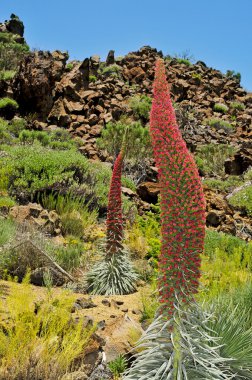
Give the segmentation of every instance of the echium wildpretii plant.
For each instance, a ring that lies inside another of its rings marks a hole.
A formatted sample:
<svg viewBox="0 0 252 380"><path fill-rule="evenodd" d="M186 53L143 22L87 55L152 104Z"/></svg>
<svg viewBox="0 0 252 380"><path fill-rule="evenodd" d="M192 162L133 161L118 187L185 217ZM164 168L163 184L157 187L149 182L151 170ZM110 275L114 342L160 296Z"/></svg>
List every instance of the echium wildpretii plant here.
<svg viewBox="0 0 252 380"><path fill-rule="evenodd" d="M122 248L123 230L122 202L122 197L121 182L123 162L125 156L126 144L126 139L124 138L121 150L118 155L115 161L112 175L109 193L108 202L108 207L106 223L107 225L106 255L109 257L114 254L120 252Z"/></svg>
<svg viewBox="0 0 252 380"><path fill-rule="evenodd" d="M200 255L203 251L205 228L205 202L201 182L196 165L192 156L188 150L179 129L170 97L163 60L157 60L153 89L153 100L150 118L150 130L156 165L158 169L158 176L160 185L161 205L161 232L162 238L161 253L159 263L159 280L160 302L164 305L163 312L167 314L172 314L175 295L186 302L197 290L200 273Z"/></svg>
<svg viewBox="0 0 252 380"><path fill-rule="evenodd" d="M122 194L121 181L123 162L126 151L126 140L127 134L126 132L121 150L115 161L110 186L108 204L107 219L106 223L107 227L106 246L103 253L104 257L101 261L94 266L87 276L88 288L94 294L114 295L117 294L128 294L134 292L136 288L136 281L138 277L128 257L128 254L122 244L123 238Z"/></svg>
<svg viewBox="0 0 252 380"><path fill-rule="evenodd" d="M161 252L159 260L159 290L161 306L159 312L159 316L150 326L138 343L138 351L134 365L125 372L124 380L168 380L231 379L232 374L228 367L228 358L222 358L218 337L208 326L208 322L212 315L203 312L194 300L194 295L197 290L200 273L200 255L203 250L205 226L205 202L201 182L196 165L183 140L177 124L169 93L163 60L157 60L153 90L153 99L150 120L150 130L155 160L158 172L160 186L161 226L162 239Z"/></svg>

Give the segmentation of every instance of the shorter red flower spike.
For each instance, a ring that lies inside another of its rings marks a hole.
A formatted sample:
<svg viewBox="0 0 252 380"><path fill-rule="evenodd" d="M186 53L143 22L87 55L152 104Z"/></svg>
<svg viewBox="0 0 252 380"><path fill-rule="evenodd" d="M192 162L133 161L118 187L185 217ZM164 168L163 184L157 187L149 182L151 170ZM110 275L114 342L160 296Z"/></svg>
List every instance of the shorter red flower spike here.
<svg viewBox="0 0 252 380"><path fill-rule="evenodd" d="M182 300L191 298L197 290L200 273L200 254L203 250L205 227L205 202L201 182L196 165L192 156L188 150L179 130L169 93L164 64L163 60L157 60L153 88L153 99L150 117L150 130L155 159L159 177L161 201L161 224L162 242L159 269L160 276L159 280L160 300L164 305L163 312L170 313L173 308L177 296Z"/></svg>
<svg viewBox="0 0 252 380"><path fill-rule="evenodd" d="M122 248L123 230L122 204L121 189L121 181L123 162L125 154L125 141L124 141L120 152L116 159L113 170L110 186L109 196L108 203L108 208L106 224L107 224L107 258L114 254L120 252Z"/></svg>

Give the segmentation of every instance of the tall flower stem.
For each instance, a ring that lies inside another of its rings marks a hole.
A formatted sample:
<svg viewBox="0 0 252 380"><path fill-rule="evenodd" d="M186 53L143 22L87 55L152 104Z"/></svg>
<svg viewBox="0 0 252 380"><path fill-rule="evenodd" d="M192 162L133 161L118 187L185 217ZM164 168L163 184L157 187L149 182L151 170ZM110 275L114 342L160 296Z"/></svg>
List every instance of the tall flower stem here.
<svg viewBox="0 0 252 380"><path fill-rule="evenodd" d="M161 203L161 225L162 243L159 264L159 278L160 300L164 306L163 311L167 314L172 314L176 295L185 301L193 295L197 290L200 273L200 254L203 250L205 227L205 202L201 182L196 165L193 158L188 150L178 127L169 92L168 84L166 78L164 62L160 59L156 63L152 107L150 117L150 130L156 165L158 169L158 176L160 185Z"/></svg>

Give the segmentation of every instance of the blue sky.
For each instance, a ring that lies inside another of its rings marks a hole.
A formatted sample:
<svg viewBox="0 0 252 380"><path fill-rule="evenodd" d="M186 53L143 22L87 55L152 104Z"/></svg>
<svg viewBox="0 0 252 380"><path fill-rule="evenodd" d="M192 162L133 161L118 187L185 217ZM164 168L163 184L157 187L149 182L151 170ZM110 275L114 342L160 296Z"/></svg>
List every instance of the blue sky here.
<svg viewBox="0 0 252 380"><path fill-rule="evenodd" d="M179 54L189 50L196 60L205 61L208 66L218 69L224 72L228 69L240 72L242 76L242 84L248 91L252 91L252 0L132 0L4 0L0 0L0 21L9 18L11 13L15 13L24 21L26 40L31 48L50 50L68 50L72 59L82 59L98 53L103 59L112 48L117 56L126 54L131 51L137 50L144 45L150 45L170 55Z"/></svg>

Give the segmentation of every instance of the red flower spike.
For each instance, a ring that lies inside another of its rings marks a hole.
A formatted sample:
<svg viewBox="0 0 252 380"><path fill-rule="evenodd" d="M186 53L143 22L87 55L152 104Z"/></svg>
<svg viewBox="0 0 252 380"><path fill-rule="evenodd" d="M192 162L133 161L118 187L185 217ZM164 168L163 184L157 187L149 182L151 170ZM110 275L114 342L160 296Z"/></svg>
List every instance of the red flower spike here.
<svg viewBox="0 0 252 380"><path fill-rule="evenodd" d="M122 248L123 228L122 208L121 185L121 181L123 162L125 154L126 145L126 135L125 135L122 147L120 152L116 159L113 170L110 186L108 202L107 221L106 219L107 229L107 243L106 241L107 249L107 258L114 254L119 252Z"/></svg>
<svg viewBox="0 0 252 380"><path fill-rule="evenodd" d="M163 312L169 313L175 301L175 293L183 298L191 299L197 290L200 273L200 254L203 250L205 230L205 202L201 182L195 162L187 148L178 127L169 92L164 63L161 59L156 62L155 77L153 87L153 99L150 117L150 130L155 159L159 177L161 201L161 227L162 239L161 254L159 262L159 269L160 275L159 282L160 296L164 307Z"/></svg>

